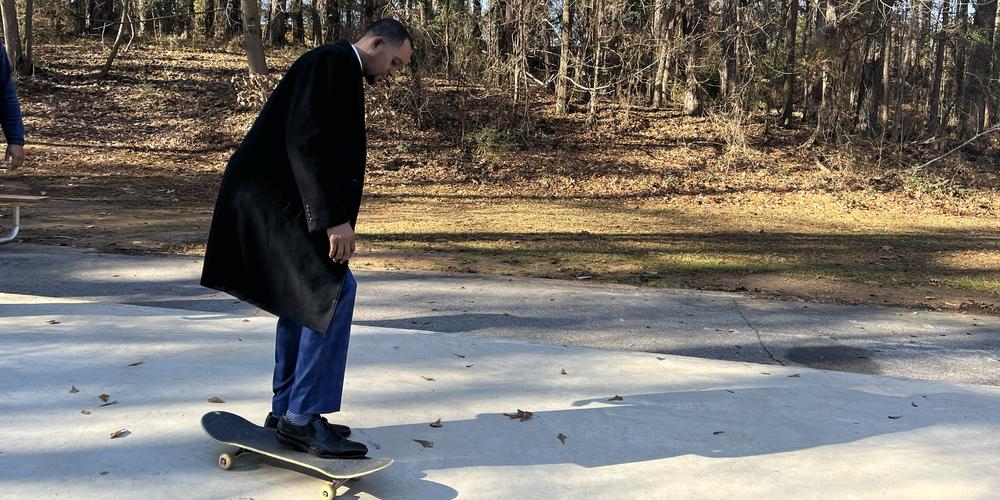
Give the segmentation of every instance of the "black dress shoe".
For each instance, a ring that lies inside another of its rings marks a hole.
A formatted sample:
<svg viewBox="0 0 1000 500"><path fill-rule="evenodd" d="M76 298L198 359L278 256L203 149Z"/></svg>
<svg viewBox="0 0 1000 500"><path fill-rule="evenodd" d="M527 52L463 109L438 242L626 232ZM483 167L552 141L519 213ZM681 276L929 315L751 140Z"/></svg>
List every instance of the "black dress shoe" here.
<svg viewBox="0 0 1000 500"><path fill-rule="evenodd" d="M351 434L351 429L347 426L338 424L330 423L324 418L320 417L326 424L330 431L342 437L349 437ZM275 417L273 413L269 412L265 420L264 427L266 428L277 429L280 417Z"/></svg>
<svg viewBox="0 0 1000 500"><path fill-rule="evenodd" d="M276 437L279 443L289 448L307 452L321 458L362 458L367 454L368 450L364 444L348 440L330 431L328 425L322 417L314 416L307 424L300 426L294 424L283 418L278 420Z"/></svg>

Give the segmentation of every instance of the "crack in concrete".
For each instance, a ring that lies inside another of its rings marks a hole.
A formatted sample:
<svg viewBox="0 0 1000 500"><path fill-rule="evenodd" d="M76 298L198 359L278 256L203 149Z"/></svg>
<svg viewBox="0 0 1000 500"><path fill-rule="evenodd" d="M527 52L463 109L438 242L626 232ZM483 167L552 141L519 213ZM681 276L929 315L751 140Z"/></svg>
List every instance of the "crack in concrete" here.
<svg viewBox="0 0 1000 500"><path fill-rule="evenodd" d="M755 327L752 324L740 307L736 299L732 299L735 309L740 315L748 326L755 334L759 345L768 356L768 357L782 366L786 366L781 360L772 353L764 343L761 337L760 331Z"/></svg>

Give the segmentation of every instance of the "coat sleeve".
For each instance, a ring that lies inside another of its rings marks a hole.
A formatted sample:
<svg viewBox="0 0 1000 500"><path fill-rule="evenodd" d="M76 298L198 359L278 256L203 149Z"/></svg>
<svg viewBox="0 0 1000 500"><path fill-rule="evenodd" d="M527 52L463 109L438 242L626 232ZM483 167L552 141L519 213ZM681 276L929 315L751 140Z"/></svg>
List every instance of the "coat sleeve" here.
<svg viewBox="0 0 1000 500"><path fill-rule="evenodd" d="M292 90L286 126L285 144L292 171L302 201L309 232L322 231L329 227L349 222L349 218L340 198L337 182L342 182L344 175L338 175L339 164L337 159L343 138L342 127L338 126L338 119L337 98L345 95L345 86L342 79L349 72L336 70L340 59L339 54L314 52L303 59Z"/></svg>

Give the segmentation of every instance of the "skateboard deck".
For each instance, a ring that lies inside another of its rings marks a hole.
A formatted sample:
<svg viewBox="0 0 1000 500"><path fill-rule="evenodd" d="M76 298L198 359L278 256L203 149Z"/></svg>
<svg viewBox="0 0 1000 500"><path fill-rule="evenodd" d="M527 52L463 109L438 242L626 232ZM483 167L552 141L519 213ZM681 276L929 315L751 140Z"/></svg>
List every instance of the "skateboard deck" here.
<svg viewBox="0 0 1000 500"><path fill-rule="evenodd" d="M223 453L219 456L218 465L226 471L231 468L236 458L247 453L254 453L317 473L329 480L329 484L323 487L320 493L321 498L334 498L339 487L349 480L358 478L384 469L393 463L393 459L383 458L340 459L323 459L304 452L289 449L279 444L276 439L276 430L259 426L237 415L228 412L215 411L204 414L201 420L202 427L208 435L217 441L238 447L235 453Z"/></svg>

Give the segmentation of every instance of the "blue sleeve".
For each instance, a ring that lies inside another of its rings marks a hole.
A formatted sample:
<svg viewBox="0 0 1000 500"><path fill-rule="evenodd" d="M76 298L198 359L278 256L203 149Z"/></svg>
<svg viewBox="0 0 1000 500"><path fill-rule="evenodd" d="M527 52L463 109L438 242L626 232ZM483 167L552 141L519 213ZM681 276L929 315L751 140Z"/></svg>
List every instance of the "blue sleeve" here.
<svg viewBox="0 0 1000 500"><path fill-rule="evenodd" d="M17 97L11 64L2 45L0 45L0 91L0 124L8 144L24 144L24 127L19 102Z"/></svg>

